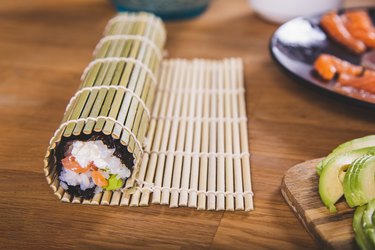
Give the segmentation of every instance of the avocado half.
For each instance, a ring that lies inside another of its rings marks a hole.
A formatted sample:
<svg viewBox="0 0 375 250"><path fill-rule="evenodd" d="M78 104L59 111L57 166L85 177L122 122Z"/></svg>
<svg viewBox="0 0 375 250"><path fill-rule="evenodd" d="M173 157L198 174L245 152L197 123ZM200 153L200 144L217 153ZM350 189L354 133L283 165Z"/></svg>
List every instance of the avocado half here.
<svg viewBox="0 0 375 250"><path fill-rule="evenodd" d="M349 167L352 162L364 155L367 154L375 155L375 147L369 147L351 151L346 153L336 155L330 159L326 165L322 170L319 181L319 192L322 202L328 207L331 212L336 212L336 208L334 204L344 195L343 183L345 172Z"/></svg>
<svg viewBox="0 0 375 250"><path fill-rule="evenodd" d="M346 153L350 151L362 148L370 147L374 147L375 145L375 135L371 135L352 140L342 144L337 147L325 158L321 161L320 161L316 167L316 170L319 176L321 174L322 170L327 164L331 159L340 154Z"/></svg>
<svg viewBox="0 0 375 250"><path fill-rule="evenodd" d="M344 192L345 198L350 207L360 206L366 204L371 200L375 198L375 155L364 155L363 156L354 161L348 169L345 175L343 184L344 186Z"/></svg>

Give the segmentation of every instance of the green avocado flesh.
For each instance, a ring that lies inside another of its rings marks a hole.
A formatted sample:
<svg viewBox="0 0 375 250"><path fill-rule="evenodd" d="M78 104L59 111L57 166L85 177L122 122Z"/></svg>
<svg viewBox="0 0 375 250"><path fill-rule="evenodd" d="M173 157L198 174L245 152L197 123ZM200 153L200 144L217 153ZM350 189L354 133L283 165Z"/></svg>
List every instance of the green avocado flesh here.
<svg viewBox="0 0 375 250"><path fill-rule="evenodd" d="M354 214L353 221L353 229L355 233L355 239L358 245L362 250L366 250L371 249L371 245L364 230L362 226L363 222L362 224L363 215L365 211L367 206L361 206L357 208Z"/></svg>
<svg viewBox="0 0 375 250"><path fill-rule="evenodd" d="M108 185L103 189L108 190L115 190L122 187L123 183L124 182L120 179L117 179L117 175L111 175L109 179L108 180Z"/></svg>
<svg viewBox="0 0 375 250"><path fill-rule="evenodd" d="M370 135L368 136L352 140L347 142L340 145L331 152L328 156L318 163L316 170L319 176L321 174L322 170L327 164L331 159L340 154L346 153L350 151L367 147L374 147L375 145L375 135Z"/></svg>
<svg viewBox="0 0 375 250"><path fill-rule="evenodd" d="M375 172L375 156L371 155L364 155L353 162L346 172L344 179L344 192L345 198L350 207L353 207L363 205L367 203L371 200L375 198L375 178L374 180Z"/></svg>
<svg viewBox="0 0 375 250"><path fill-rule="evenodd" d="M351 151L343 154L338 155L332 158L331 159L322 170L319 181L319 193L322 200L324 204L328 207L331 212L336 212L336 208L334 205L342 196L344 194L343 185L343 181L345 174L345 172L353 161L365 154L375 154L375 147L368 147L370 148L365 148Z"/></svg>

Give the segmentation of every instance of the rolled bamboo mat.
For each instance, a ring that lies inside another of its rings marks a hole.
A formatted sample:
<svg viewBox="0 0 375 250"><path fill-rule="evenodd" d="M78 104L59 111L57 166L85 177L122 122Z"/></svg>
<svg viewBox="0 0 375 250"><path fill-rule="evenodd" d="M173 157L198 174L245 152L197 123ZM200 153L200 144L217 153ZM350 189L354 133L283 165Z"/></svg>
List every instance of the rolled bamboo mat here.
<svg viewBox="0 0 375 250"><path fill-rule="evenodd" d="M84 200L78 197L72 197L60 185L57 166L58 145L63 146L64 140L79 140L97 135L110 137L114 142L121 144L126 155L126 159L122 159L132 171L131 175L124 184L123 191L130 192L138 185L138 178L146 135L151 119L151 111L156 92L157 80L156 76L162 60L161 52L165 42L165 29L161 20L153 15L146 13L139 13L135 14L121 14L110 20L102 38L95 49L93 61L86 67L81 78L82 82L78 90L67 105L61 124L51 139L44 162L44 170L47 181L60 199L64 201L70 201L79 203L104 204L107 199L115 195L108 191L97 193L91 200Z"/></svg>

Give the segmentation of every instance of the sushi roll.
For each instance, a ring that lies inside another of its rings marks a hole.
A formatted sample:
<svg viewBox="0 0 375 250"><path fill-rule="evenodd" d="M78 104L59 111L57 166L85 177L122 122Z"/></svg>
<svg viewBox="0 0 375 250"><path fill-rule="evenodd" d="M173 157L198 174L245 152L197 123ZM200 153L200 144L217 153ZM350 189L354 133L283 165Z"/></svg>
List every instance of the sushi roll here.
<svg viewBox="0 0 375 250"><path fill-rule="evenodd" d="M133 192L139 184L138 176L148 127L151 119L150 115L156 90L157 80L157 75L162 58L162 50L166 39L165 28L160 18L148 13L127 13L118 15L109 21L102 38L96 47L93 60L83 72L81 85L68 104L61 123L50 142L45 159L45 174L48 182L55 193L61 200L64 195L70 202L73 197L91 199L97 194L107 191L120 191Z"/></svg>
<svg viewBox="0 0 375 250"><path fill-rule="evenodd" d="M69 194L87 199L91 198L97 193L107 190L113 191L122 189L126 180L130 177L134 167L134 156L117 140L115 140L111 137L97 134L95 135L76 137L62 140L56 150L57 170L61 187L69 193Z"/></svg>

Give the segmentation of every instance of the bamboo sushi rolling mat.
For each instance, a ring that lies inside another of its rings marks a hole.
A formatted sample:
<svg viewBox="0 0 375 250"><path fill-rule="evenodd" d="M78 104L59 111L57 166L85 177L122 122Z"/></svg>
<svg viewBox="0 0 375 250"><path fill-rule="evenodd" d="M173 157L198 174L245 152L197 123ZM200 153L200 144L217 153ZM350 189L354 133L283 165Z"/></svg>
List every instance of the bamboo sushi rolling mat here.
<svg viewBox="0 0 375 250"><path fill-rule="evenodd" d="M253 196L251 183L243 73L243 65L241 59L206 60L200 59L189 60L176 59L162 60L160 50L165 42L165 32L160 20L144 13L138 16L118 16L111 20L105 32L110 34L100 41L94 53L95 59L84 71L80 89L68 104L62 123L52 139L45 159L45 172L47 179L55 193L62 201L83 204L146 206L150 203L167 205L171 207L186 206L204 210L242 210L249 211L253 209ZM95 131L110 134L121 141L135 157L132 177L127 180L123 191L106 191L98 193L91 199L70 196L59 184L56 168L56 160L53 156L56 145L62 137L77 136L83 133L89 135ZM132 79L138 79L138 83L132 85Z"/></svg>

